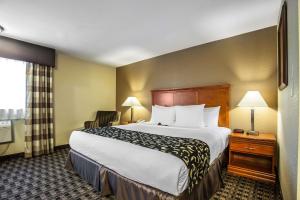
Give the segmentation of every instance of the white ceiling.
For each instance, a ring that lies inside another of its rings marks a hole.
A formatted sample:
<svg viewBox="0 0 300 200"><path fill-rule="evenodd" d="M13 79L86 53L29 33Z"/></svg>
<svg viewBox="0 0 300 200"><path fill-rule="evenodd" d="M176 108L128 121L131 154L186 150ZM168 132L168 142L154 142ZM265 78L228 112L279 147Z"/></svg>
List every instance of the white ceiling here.
<svg viewBox="0 0 300 200"><path fill-rule="evenodd" d="M0 0L0 24L6 29L2 35L54 48L63 52L100 63L104 63L117 67L186 48L271 26L277 24L281 0L192 0L186 1L180 0L65 0Z"/></svg>

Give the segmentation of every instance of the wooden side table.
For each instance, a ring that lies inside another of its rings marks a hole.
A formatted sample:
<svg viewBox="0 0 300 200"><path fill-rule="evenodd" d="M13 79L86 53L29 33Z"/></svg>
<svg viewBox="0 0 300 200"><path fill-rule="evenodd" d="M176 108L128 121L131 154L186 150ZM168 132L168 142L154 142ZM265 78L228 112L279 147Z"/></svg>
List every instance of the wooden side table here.
<svg viewBox="0 0 300 200"><path fill-rule="evenodd" d="M274 134L268 133L260 133L259 136L254 136L243 134L235 133L231 133L229 141L229 159L228 172L233 174L271 183L275 183L276 179L275 169L276 149L276 139Z"/></svg>

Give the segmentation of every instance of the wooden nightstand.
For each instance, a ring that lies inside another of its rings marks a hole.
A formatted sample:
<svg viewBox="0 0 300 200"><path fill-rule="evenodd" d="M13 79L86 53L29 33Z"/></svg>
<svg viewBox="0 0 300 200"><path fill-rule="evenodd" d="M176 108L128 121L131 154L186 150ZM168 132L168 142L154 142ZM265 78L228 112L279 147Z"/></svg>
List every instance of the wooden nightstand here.
<svg viewBox="0 0 300 200"><path fill-rule="evenodd" d="M257 180L275 183L276 178L275 171L276 147L276 139L274 134L264 133L260 133L259 136L252 136L244 134L232 133L229 140L229 159L228 172L237 175L243 176Z"/></svg>

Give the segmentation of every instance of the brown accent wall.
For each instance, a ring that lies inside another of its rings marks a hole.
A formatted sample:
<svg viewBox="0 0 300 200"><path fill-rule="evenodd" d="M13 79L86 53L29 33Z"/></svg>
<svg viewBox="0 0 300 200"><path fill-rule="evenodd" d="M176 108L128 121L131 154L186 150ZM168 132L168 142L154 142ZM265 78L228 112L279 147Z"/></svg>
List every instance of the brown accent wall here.
<svg viewBox="0 0 300 200"><path fill-rule="evenodd" d="M230 117L230 126L233 128L238 128L250 129L250 110L242 108L236 108L236 106L247 90L259 90L271 108L261 109L256 110L256 128L261 131L269 131L276 132L277 110L276 55L276 26L217 41L182 50L121 67L117 69L117 97L116 102L117 109L122 111L122 121L129 121L129 109L120 106L128 96L136 96L141 102L144 107L135 110L135 120L140 119L144 119L149 120L151 109L151 90L165 88L174 88L189 87L227 83L231 84L231 95L230 102L231 106Z"/></svg>

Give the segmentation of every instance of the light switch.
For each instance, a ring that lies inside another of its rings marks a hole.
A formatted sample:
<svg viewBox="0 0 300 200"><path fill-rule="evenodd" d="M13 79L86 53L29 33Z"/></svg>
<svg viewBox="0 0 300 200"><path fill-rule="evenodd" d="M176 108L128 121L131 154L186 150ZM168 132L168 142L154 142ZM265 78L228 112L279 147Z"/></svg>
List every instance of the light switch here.
<svg viewBox="0 0 300 200"><path fill-rule="evenodd" d="M290 97L293 97L294 95L294 88L295 90L294 86L295 88L294 72L294 65L291 65L291 80L290 78L291 82Z"/></svg>

